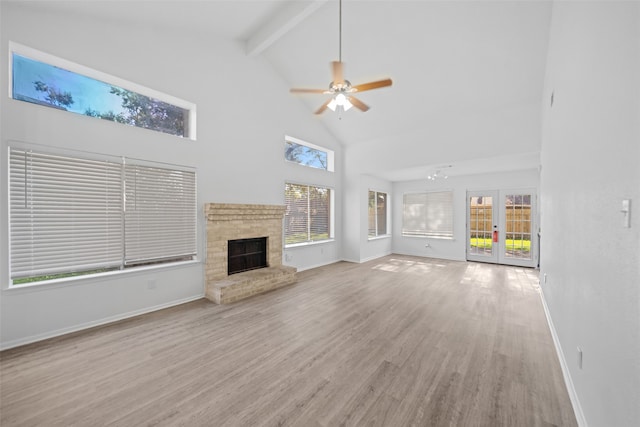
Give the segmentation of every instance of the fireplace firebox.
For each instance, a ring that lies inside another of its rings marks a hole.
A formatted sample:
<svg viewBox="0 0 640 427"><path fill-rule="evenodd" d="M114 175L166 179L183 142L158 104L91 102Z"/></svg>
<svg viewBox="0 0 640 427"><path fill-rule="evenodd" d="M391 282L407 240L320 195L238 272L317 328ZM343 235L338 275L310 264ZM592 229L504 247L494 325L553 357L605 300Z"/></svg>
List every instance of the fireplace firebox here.
<svg viewBox="0 0 640 427"><path fill-rule="evenodd" d="M268 267L267 260L267 237L231 240L228 241L228 275L256 269Z"/></svg>

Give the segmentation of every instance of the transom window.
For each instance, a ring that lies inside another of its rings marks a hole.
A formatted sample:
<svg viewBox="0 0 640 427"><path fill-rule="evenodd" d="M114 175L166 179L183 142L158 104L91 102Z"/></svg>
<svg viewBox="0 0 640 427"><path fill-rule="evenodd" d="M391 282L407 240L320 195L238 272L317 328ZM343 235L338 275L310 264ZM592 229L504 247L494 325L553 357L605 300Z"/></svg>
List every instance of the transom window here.
<svg viewBox="0 0 640 427"><path fill-rule="evenodd" d="M387 193L379 192L370 190L368 196L368 238L376 237L388 234L387 228L388 216L388 197Z"/></svg>
<svg viewBox="0 0 640 427"><path fill-rule="evenodd" d="M402 236L418 236L440 238L453 238L453 191L441 191L434 192L408 193L403 195L403 217Z"/></svg>
<svg viewBox="0 0 640 427"><path fill-rule="evenodd" d="M9 96L14 99L79 114L188 138L195 140L196 105L162 93L24 46L11 42Z"/></svg>
<svg viewBox="0 0 640 427"><path fill-rule="evenodd" d="M12 285L16 285L124 269L137 266L191 260L197 255L196 233L196 170L176 166L102 156L93 157L71 153L60 154L10 146L9 159L10 270Z"/></svg>
<svg viewBox="0 0 640 427"><path fill-rule="evenodd" d="M286 208L284 222L285 245L309 243L328 240L333 238L333 192L329 188L297 184L285 183L285 202Z"/></svg>
<svg viewBox="0 0 640 427"><path fill-rule="evenodd" d="M334 152L330 150L286 135L285 140L284 154L285 160L305 166L334 172Z"/></svg>

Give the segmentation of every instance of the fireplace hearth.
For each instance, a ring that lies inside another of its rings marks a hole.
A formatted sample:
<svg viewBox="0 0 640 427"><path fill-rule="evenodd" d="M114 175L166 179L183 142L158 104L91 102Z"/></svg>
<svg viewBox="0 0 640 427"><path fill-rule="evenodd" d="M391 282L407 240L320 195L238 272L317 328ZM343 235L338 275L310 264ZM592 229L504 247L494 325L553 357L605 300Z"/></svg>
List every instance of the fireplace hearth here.
<svg viewBox="0 0 640 427"><path fill-rule="evenodd" d="M283 233L282 224L286 206L278 205L230 204L212 203L205 203L205 215L207 219L207 251L205 271L205 297L219 304L230 303L294 283L296 268L282 265L283 241ZM260 239L265 243L257 243Z"/></svg>

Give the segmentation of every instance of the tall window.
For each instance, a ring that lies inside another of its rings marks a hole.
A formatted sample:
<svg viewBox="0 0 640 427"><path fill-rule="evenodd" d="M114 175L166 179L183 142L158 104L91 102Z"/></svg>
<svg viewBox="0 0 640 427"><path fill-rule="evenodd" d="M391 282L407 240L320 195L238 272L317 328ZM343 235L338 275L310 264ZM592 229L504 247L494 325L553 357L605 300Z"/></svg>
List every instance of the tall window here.
<svg viewBox="0 0 640 427"><path fill-rule="evenodd" d="M73 154L58 154L11 147L9 163L10 247L10 276L14 285L120 269L145 264L190 260L196 256L196 180L195 171L183 168L110 158L90 158Z"/></svg>
<svg viewBox="0 0 640 427"><path fill-rule="evenodd" d="M368 202L368 237L375 237L388 234L387 229L387 220L388 216L387 212L388 206L388 197L386 193L373 191L369 191Z"/></svg>
<svg viewBox="0 0 640 427"><path fill-rule="evenodd" d="M442 191L440 192L408 193L403 195L403 217L402 236L419 236L441 238L453 238L453 191Z"/></svg>
<svg viewBox="0 0 640 427"><path fill-rule="evenodd" d="M285 225L285 245L322 241L331 239L333 235L332 224L333 213L331 189L327 188L305 185L285 183L285 199L286 209L284 221Z"/></svg>
<svg viewBox="0 0 640 427"><path fill-rule="evenodd" d="M330 172L334 172L334 151L288 136L285 139L284 156L285 160L305 166L325 170Z"/></svg>
<svg viewBox="0 0 640 427"><path fill-rule="evenodd" d="M183 137L195 139L195 105L179 99L62 59L15 43L11 43L11 83L8 94L14 99L62 110Z"/></svg>

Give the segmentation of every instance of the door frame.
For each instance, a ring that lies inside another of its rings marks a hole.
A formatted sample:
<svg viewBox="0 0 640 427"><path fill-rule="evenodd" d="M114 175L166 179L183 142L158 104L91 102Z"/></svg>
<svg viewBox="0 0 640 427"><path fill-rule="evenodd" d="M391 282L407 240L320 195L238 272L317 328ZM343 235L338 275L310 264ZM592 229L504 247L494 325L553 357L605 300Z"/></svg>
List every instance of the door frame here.
<svg viewBox="0 0 640 427"><path fill-rule="evenodd" d="M525 187L527 188L506 188L483 190L467 190L465 203L466 217L465 253L467 261L474 261L528 267L537 267L539 255L538 248L538 235L537 222L538 218L537 203L537 188ZM507 229L505 209L505 196L509 194L527 194L531 195L530 232L530 249L531 259L524 259L505 257L505 251L506 231ZM492 254L488 256L479 255L470 253L470 241L471 235L470 222L470 198L475 196L489 196L493 197L492 209L493 230L498 231L498 242L492 246Z"/></svg>

